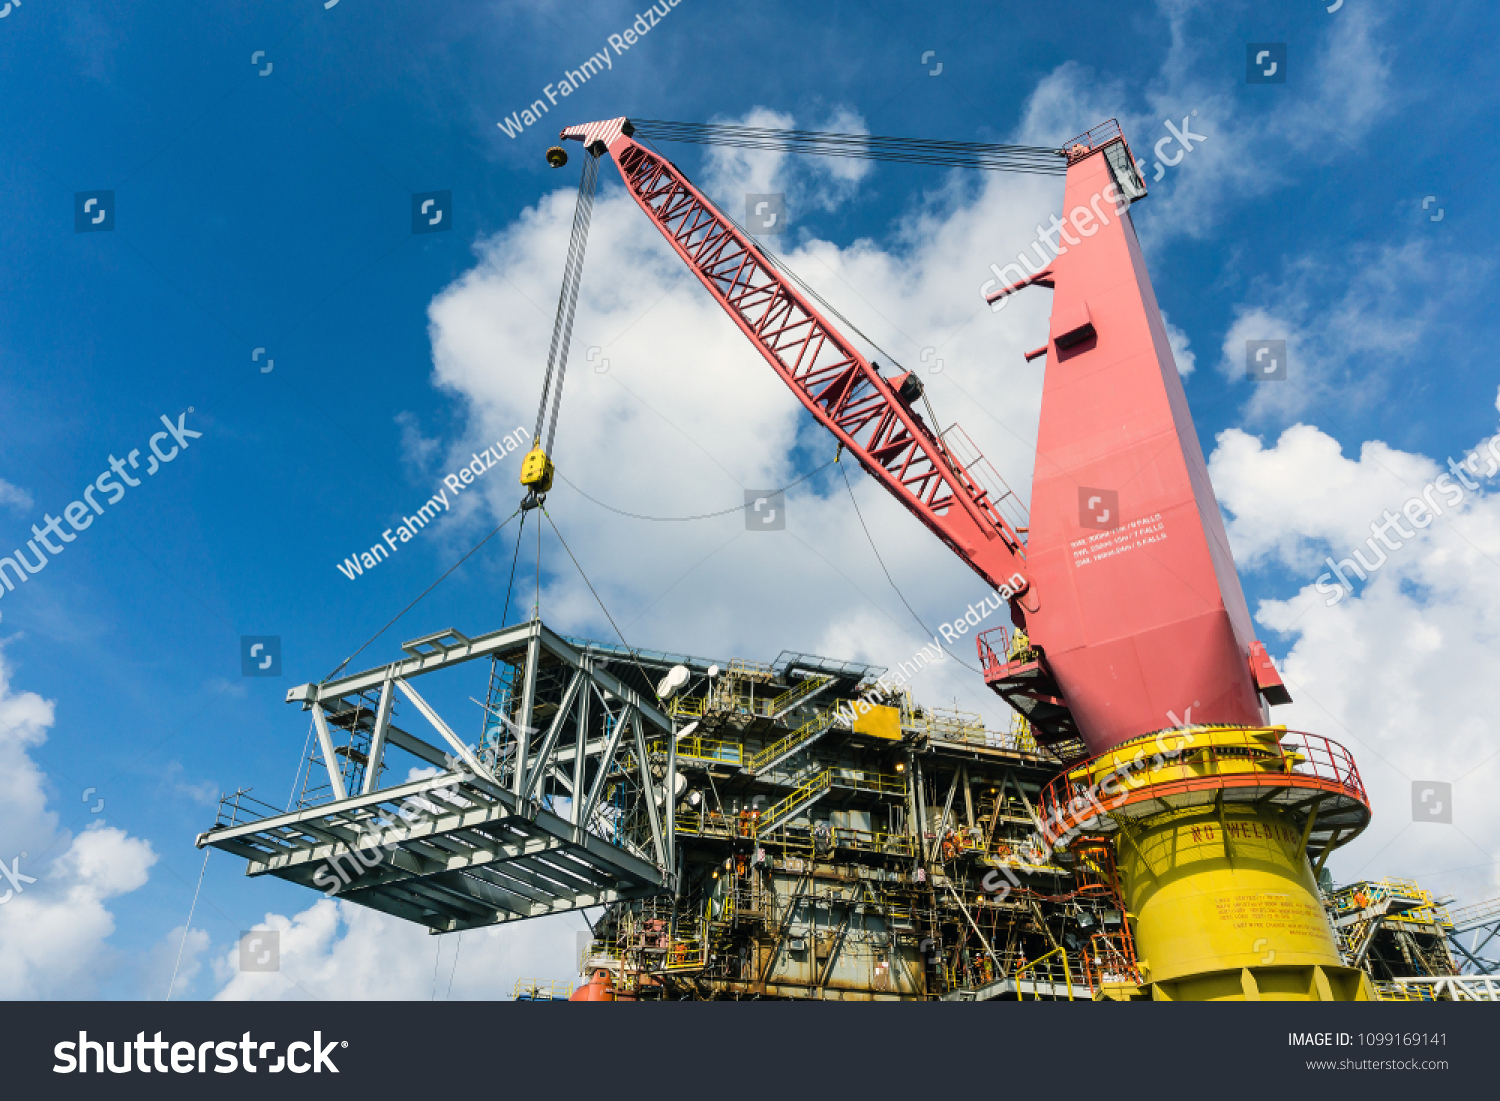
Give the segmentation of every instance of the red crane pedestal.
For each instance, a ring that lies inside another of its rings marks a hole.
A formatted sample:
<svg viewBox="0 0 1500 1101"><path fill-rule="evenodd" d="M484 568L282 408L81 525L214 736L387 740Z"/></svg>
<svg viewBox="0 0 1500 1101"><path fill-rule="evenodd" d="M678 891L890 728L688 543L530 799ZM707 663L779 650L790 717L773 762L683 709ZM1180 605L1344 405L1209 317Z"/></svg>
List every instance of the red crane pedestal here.
<svg viewBox="0 0 1500 1101"><path fill-rule="evenodd" d="M1181 382L1130 217L1128 196L1145 194L1117 125L1107 124L1071 144L1062 221L1052 220L1058 256L1040 272L1009 265L1020 278L989 296L992 301L1034 283L1055 288L1026 553L1032 588L1020 601L1030 636L1091 753L1102 752L1130 738L1185 722L1260 726L1267 720L1252 662L1253 628ZM1268 660L1264 661L1260 683L1280 685Z"/></svg>

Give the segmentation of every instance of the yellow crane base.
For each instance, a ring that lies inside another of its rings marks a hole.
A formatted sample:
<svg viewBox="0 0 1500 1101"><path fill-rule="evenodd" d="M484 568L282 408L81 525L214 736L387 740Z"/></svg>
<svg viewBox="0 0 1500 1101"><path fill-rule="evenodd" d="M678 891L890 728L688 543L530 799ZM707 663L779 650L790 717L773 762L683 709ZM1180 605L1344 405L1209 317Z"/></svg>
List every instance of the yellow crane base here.
<svg viewBox="0 0 1500 1101"><path fill-rule="evenodd" d="M1301 822L1279 809L1218 804L1173 810L1144 818L1122 829L1116 838L1116 861L1127 908L1134 918L1137 958L1151 997L1156 1000L1233 1000L1328 1001L1376 1000L1365 972L1344 966L1302 844Z"/></svg>

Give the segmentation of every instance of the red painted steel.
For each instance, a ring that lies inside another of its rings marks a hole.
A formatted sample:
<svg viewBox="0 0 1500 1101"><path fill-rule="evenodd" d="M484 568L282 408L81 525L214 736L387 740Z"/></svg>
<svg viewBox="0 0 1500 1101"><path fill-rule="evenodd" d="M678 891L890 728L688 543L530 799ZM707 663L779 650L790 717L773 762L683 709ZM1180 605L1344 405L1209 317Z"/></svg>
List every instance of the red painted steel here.
<svg viewBox="0 0 1500 1101"><path fill-rule="evenodd" d="M632 197L812 414L897 498L987 581L998 588L1019 572L1029 586L1013 599L1090 752L1099 753L1131 738L1174 725L1178 720L1255 727L1267 720L1251 663L1252 625L1203 457L1141 252L1106 159L1127 150L1117 124L1110 122L1069 144L1062 233L1057 258L1037 273L1012 264L1018 279L991 299L1033 284L1055 288L1028 540L1023 551L1019 537L910 404L772 266L751 242L668 161L634 141L624 118L569 128L561 134L614 157Z"/></svg>
<svg viewBox="0 0 1500 1101"><path fill-rule="evenodd" d="M1352 807L1361 830L1370 817L1369 798L1352 755L1341 744L1322 736L1294 731L1280 732L1278 743L1207 744L1185 752L1182 765L1167 765L1172 778L1144 783L1116 771L1113 785L1107 793L1097 784L1092 790L1084 778L1092 775L1096 759L1079 764L1058 775L1039 793L1036 805L1044 836L1051 843L1096 821L1104 804L1112 811L1139 804L1177 805L1200 801L1205 794L1234 788L1271 789L1294 788L1336 797L1346 816ZM1278 771L1226 771L1253 761L1274 762ZM1335 802L1320 808L1324 822L1333 819ZM1232 800L1226 805L1242 807L1246 804Z"/></svg>
<svg viewBox="0 0 1500 1101"><path fill-rule="evenodd" d="M626 119L564 129L561 137L603 144L620 169L629 192L695 274L807 408L902 503L992 586L1018 590L1014 575L1026 576L1020 538L999 512L986 491L948 451L935 432L885 378L769 263L756 246L710 203L673 164L632 140Z"/></svg>
<svg viewBox="0 0 1500 1101"><path fill-rule="evenodd" d="M1034 590L1023 601L1030 640L1042 649L1089 750L1097 754L1133 737L1173 725L1191 709L1191 722L1255 727L1267 721L1248 660L1254 632L1196 432L1132 223L1106 161L1110 145L1123 142L1116 129L1070 145L1060 251L1046 273L1054 291L1027 550ZM1064 348L1081 319L1087 319L1094 333Z"/></svg>

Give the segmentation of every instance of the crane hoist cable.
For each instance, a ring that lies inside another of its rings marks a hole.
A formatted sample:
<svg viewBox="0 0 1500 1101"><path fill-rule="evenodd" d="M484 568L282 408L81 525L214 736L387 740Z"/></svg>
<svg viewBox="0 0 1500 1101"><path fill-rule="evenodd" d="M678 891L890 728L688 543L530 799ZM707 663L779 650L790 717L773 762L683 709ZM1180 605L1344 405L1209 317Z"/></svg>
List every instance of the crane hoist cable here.
<svg viewBox="0 0 1500 1101"><path fill-rule="evenodd" d="M849 158L1054 175L1066 175L1067 154L1056 147L975 143L717 124L630 119L636 138L845 157Z"/></svg>
<svg viewBox="0 0 1500 1101"><path fill-rule="evenodd" d="M572 229L537 416L532 448L523 461L520 483L529 491L523 507L528 509L550 489L554 471L551 456L562 395L572 329L583 269L584 256L599 172L599 154L590 151L585 158L579 184Z"/></svg>

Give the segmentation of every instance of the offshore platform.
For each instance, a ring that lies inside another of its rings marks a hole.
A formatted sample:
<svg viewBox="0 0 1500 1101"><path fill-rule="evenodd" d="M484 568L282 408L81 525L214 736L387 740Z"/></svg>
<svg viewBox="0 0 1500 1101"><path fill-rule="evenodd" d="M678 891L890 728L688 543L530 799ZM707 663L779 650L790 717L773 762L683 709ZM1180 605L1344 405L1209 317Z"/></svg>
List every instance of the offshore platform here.
<svg viewBox="0 0 1500 1101"><path fill-rule="evenodd" d="M1271 723L1270 708L1291 698L1253 627L1128 207L1147 192L1120 128L1111 121L1056 148L977 145L616 119L564 129L586 154L532 453L523 462L521 524L544 509L554 473L551 452L599 162L612 157L636 203L804 406L850 456L1008 603L1011 623L975 638L984 681L1014 712L1010 728L989 731L977 716L925 706L903 686L910 675L791 651L768 663L688 656L563 636L539 618L472 638L451 629L411 641L391 663L292 689L287 699L310 711L317 738L299 808L282 813L236 793L199 841L246 858L250 875L272 874L446 933L597 907L574 1001L666 998L1270 1000L1493 999L1499 904L1453 913L1415 884L1385 880L1333 889L1324 872L1329 855L1363 831L1372 813L1354 758L1334 741ZM1033 285L1054 291L1049 339L1026 359L1047 359L1030 511L1022 514L960 431L942 430L918 376L885 373L813 305L839 316L654 149L652 138L1065 175L1054 254L997 269L985 296L994 304ZM473 743L416 688L419 677L468 672L482 717ZM556 985L531 983L526 1000L556 1000Z"/></svg>

